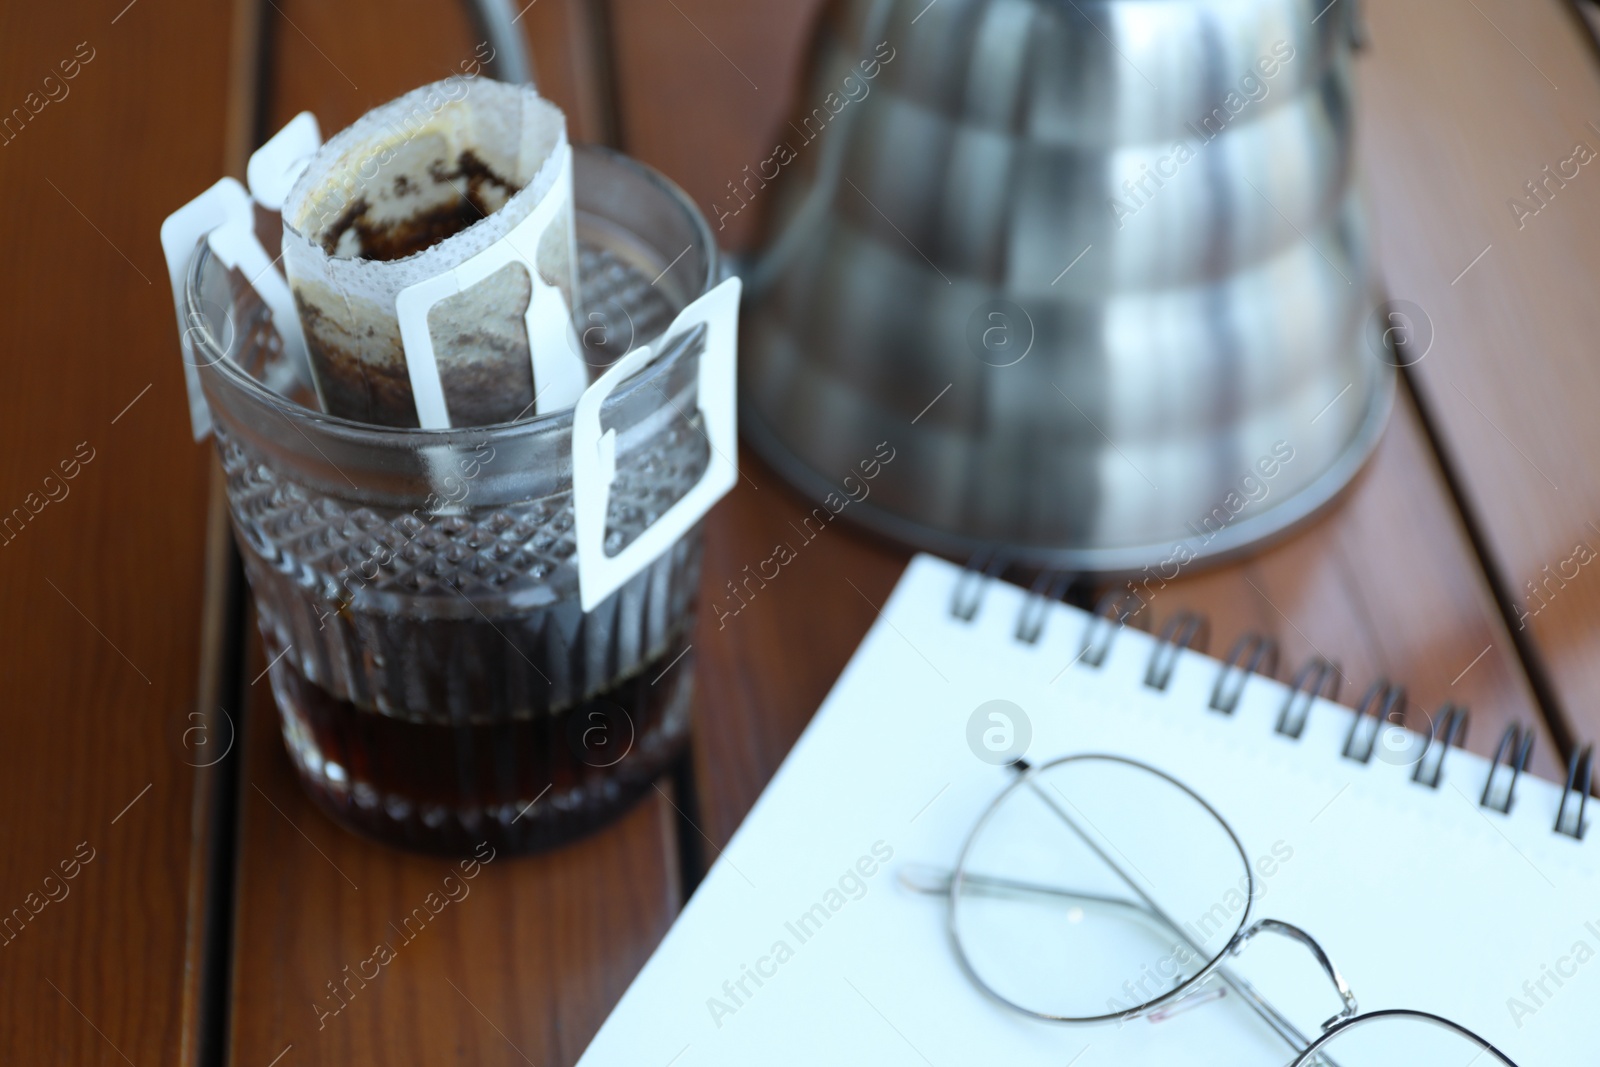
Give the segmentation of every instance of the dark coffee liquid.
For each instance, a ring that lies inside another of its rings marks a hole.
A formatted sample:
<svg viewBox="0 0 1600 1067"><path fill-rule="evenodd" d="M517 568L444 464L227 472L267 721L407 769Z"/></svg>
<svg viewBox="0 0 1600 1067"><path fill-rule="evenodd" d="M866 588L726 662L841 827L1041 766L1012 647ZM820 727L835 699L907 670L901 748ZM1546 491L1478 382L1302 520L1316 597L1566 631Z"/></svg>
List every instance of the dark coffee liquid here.
<svg viewBox="0 0 1600 1067"><path fill-rule="evenodd" d="M457 725L417 722L380 713L337 698L304 677L286 656L272 667L272 682L283 717L284 738L305 786L319 806L342 825L386 842L424 851L466 855L483 840L503 851L529 851L555 846L590 831L633 802L681 752L687 736L693 662L680 632L664 653L590 699L561 711Z"/></svg>
<svg viewBox="0 0 1600 1067"><path fill-rule="evenodd" d="M218 433L236 526L265 646L286 747L307 790L336 821L393 846L465 856L481 841L511 852L542 849L581 835L627 807L681 753L687 736L694 661L689 643L703 545L700 530L693 529L590 611L583 611L574 572L570 494L453 515L382 514L368 507L350 508L277 479L222 430ZM608 537L621 549L702 475L710 450L694 426L659 429L651 446L628 454L612 487ZM483 457L477 474L507 460Z"/></svg>

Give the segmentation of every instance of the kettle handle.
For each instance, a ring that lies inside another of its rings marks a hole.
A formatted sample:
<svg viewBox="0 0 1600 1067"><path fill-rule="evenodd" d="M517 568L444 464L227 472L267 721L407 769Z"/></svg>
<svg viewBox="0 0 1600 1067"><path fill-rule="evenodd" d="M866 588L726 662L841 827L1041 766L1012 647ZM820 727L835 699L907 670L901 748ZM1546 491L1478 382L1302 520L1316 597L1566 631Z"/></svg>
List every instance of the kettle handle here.
<svg viewBox="0 0 1600 1067"><path fill-rule="evenodd" d="M1371 41L1363 0L1348 0L1349 10L1347 17L1347 25L1348 43L1353 51L1363 51Z"/></svg>

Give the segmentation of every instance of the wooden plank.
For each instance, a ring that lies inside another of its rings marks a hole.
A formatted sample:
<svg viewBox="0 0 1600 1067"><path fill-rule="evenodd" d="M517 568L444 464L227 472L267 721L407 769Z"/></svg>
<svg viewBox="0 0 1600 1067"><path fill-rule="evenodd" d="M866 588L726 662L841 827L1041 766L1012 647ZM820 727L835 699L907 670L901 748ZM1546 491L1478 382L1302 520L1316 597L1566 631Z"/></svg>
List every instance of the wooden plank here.
<svg viewBox="0 0 1600 1067"><path fill-rule="evenodd" d="M1600 552L1600 504L1600 422L1591 413L1600 398L1600 367L1591 356L1600 313L1592 291L1600 260L1600 167L1565 167L1572 180L1544 176L1570 158L1578 141L1600 153L1600 83L1589 33L1563 0L1479 0L1465 6L1444 0L1365 4L1373 43L1360 64L1364 102L1359 123L1376 224L1390 293L1420 305L1432 323L1433 347L1411 373L1437 428L1514 615L1538 676L1545 677L1565 734L1600 736L1600 569L1588 563ZM1529 181L1545 182L1542 205L1526 188Z"/></svg>
<svg viewBox="0 0 1600 1067"><path fill-rule="evenodd" d="M782 4L727 0L610 0L624 144L630 153L668 174L690 194L716 228L718 204L739 207L728 187L770 154L790 111L798 85L802 54L821 0ZM728 219L717 237L725 248L742 248L755 237L758 212L753 208Z"/></svg>
<svg viewBox="0 0 1600 1067"><path fill-rule="evenodd" d="M282 751L275 710L264 678L248 689L233 979L232 1064L268 1064L291 1047L282 1064L502 1063L569 1064L575 1061L680 908L675 854L662 846L672 833L672 810L664 799L638 804L613 826L554 853L532 858L497 857L475 869L440 858L409 854L354 837L323 817L302 790ZM253 641L250 678L265 666L257 642ZM374 956L379 944L388 947L392 960Z"/></svg>
<svg viewBox="0 0 1600 1067"><path fill-rule="evenodd" d="M224 1051L227 1011L225 977L228 972L229 930L233 913L232 889L238 721L228 709L238 691L243 580L233 543L221 460L212 454L206 513L203 608L199 619L201 658L196 707L182 736L196 769L187 914L182 1063L219 1063ZM224 153L230 176L244 177L258 117L262 45L262 8L260 0L233 0Z"/></svg>
<svg viewBox="0 0 1600 1067"><path fill-rule="evenodd" d="M276 0L268 15L268 34L272 43L267 66L267 134L275 131L303 109L315 113L325 138L333 135L369 110L421 85L463 73L463 66L490 54L467 17L467 5L437 5L418 0L330 5Z"/></svg>
<svg viewBox="0 0 1600 1067"><path fill-rule="evenodd" d="M493 48L467 16L467 5L446 6L407 0L392 4L365 3L351 8L298 3L280 4L269 20L275 55L270 70L270 120L274 129L303 109L316 114L326 137L346 126L368 110L416 87L463 71L493 57ZM580 0L548 0L523 7L517 25L531 51L540 92L565 109L573 140L603 140L607 131L594 84L602 73L587 66L587 35L596 31L593 13L585 11Z"/></svg>
<svg viewBox="0 0 1600 1067"><path fill-rule="evenodd" d="M0 44L0 106L10 123L0 134L0 190L9 206L0 233L5 249L7 387L0 395L0 508L7 523L0 539L0 660L7 696L1 712L8 756L0 790L6 829L0 865L0 1062L195 1063L202 1020L198 987L203 941L191 923L206 892L208 812L196 803L206 781L191 712L216 685L213 665L202 662L209 455L191 441L173 317L157 235L162 218L229 168L231 4L177 3L37 6L8 10Z"/></svg>
<svg viewBox="0 0 1600 1067"><path fill-rule="evenodd" d="M746 446L739 455L743 478L707 519L705 566L696 639L699 701L695 738L696 774L703 828L715 850L725 845L833 684L899 578L911 554L843 522L829 524L808 538L801 522L814 505L800 498ZM762 583L758 573L780 544L791 546L797 555L769 582ZM880 477L892 477L892 465Z"/></svg>
<svg viewBox="0 0 1600 1067"><path fill-rule="evenodd" d="M469 882L447 861L398 852L349 835L321 816L297 785L278 738L277 718L264 679L249 689L243 776L230 1040L233 1063L267 1063L293 1045L283 1064L381 1064L395 1062L573 1062L661 937L680 905L675 818L667 782L609 828L545 857L494 859ZM278 0L268 125L273 130L303 108L313 110L329 135L377 104L457 69L478 52L464 9L417 2L326 5ZM417 934L404 919L432 893L449 896L443 879L453 871L468 891ZM373 950L380 942L393 945L394 958L375 979L346 981L345 967L371 975ZM336 983L348 1006L335 999L328 982Z"/></svg>
<svg viewBox="0 0 1600 1067"><path fill-rule="evenodd" d="M610 55L607 4L596 0L545 0L524 8L519 22L534 60L539 92L560 106L567 116L570 136L575 141L617 146L616 109L613 80L609 66Z"/></svg>

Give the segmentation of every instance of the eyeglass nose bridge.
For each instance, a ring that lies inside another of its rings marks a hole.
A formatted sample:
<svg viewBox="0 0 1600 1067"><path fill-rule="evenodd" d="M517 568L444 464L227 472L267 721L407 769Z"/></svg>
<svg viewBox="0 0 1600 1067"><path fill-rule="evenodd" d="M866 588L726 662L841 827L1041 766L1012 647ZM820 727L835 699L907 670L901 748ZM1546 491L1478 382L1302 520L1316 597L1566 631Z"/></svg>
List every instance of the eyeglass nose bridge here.
<svg viewBox="0 0 1600 1067"><path fill-rule="evenodd" d="M1342 1010L1321 1024L1321 1030L1326 1031L1338 1024L1354 1017L1359 1012L1356 998L1334 963L1316 939L1300 927L1277 919L1262 918L1240 933L1229 947L1228 954L1237 956L1248 942L1262 932L1274 933L1294 940L1309 950L1334 986L1343 1004Z"/></svg>

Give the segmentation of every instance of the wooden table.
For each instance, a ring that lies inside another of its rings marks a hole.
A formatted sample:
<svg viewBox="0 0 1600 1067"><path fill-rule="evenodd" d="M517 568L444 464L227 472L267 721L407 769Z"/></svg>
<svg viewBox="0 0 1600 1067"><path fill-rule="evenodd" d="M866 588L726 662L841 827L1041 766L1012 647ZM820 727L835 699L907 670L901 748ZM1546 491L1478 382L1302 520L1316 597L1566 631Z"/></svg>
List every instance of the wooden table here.
<svg viewBox="0 0 1600 1067"><path fill-rule="evenodd" d="M726 631L705 618L696 637L700 689L692 759L612 827L553 855L491 864L471 892L334 1018L319 1020L312 1002L444 876L446 864L375 847L334 829L299 792L285 758L220 508L210 450L191 443L157 236L160 218L223 173L241 174L246 152L301 108L335 130L375 104L455 69L481 39L462 8L412 1L111 0L91 5L13 5L0 19L0 115L8 386L0 399L0 581L0 663L6 686L0 802L0 1062L73 1064L570 1063L576 1059L812 714L895 582L908 554L848 528L831 529ZM1372 463L1340 504L1305 530L1247 561L1175 582L1152 605L1158 620L1188 607L1211 614L1216 652L1250 629L1275 635L1290 664L1317 653L1342 662L1348 700L1380 675L1406 681L1413 720L1450 700L1472 706L1471 749L1489 753L1507 723L1527 722L1538 736L1534 769L1555 777L1580 740L1600 733L1600 576L1546 582L1580 543L1600 549L1600 364L1586 356L1600 330L1600 177L1585 172L1528 218L1506 204L1578 141L1600 145L1600 82L1588 29L1561 0L1396 0L1367 6L1373 42L1360 60L1362 148L1390 293L1423 306L1437 335L1428 357L1406 372L1393 422ZM710 204L782 122L816 0L540 0L522 13L545 89L569 110L578 137L614 139ZM718 590L805 509L800 499L746 454L746 479L709 519L704 588ZM596 33L612 42L614 94L572 45Z"/></svg>

